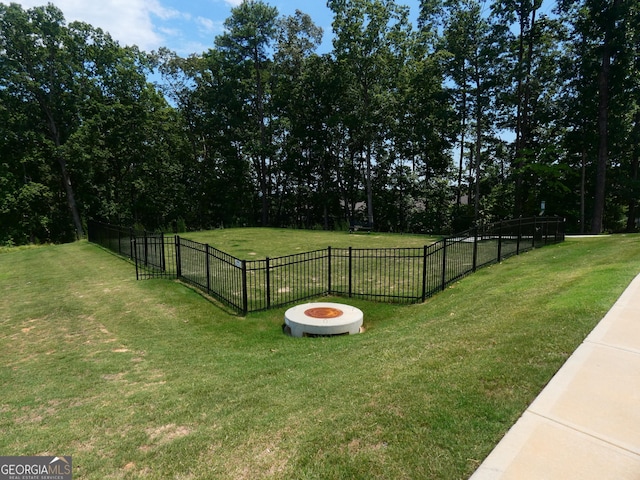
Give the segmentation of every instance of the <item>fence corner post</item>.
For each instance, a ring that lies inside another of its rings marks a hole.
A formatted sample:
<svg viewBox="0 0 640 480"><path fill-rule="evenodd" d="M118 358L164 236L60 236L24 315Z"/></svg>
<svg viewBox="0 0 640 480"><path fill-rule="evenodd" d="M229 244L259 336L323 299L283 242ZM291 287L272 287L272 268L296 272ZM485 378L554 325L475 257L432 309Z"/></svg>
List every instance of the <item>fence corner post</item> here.
<svg viewBox="0 0 640 480"><path fill-rule="evenodd" d="M176 266L176 276L178 279L182 277L181 268L181 264L180 237L177 235L175 235L175 244Z"/></svg>
<svg viewBox="0 0 640 480"><path fill-rule="evenodd" d="M208 294L211 292L210 267L210 259L209 248L209 244L205 244L205 254L206 276L207 276L206 283L207 292Z"/></svg>
<svg viewBox="0 0 640 480"><path fill-rule="evenodd" d="M328 246L327 249L327 283L327 295L331 295L332 287L332 263L331 252L332 254L331 246Z"/></svg>
<svg viewBox="0 0 640 480"><path fill-rule="evenodd" d="M270 267L270 258L266 256L265 263L265 280L266 286L265 284L266 292L266 308L269 309L271 308L271 290Z"/></svg>
<svg viewBox="0 0 640 480"><path fill-rule="evenodd" d="M248 298L247 275L247 271L246 260L241 260L242 282L242 312L245 316L248 312Z"/></svg>
<svg viewBox="0 0 640 480"><path fill-rule="evenodd" d="M428 247L426 244L423 248L423 260L422 283L422 302L426 302L426 293L427 271L427 257Z"/></svg>
<svg viewBox="0 0 640 480"><path fill-rule="evenodd" d="M446 276L447 254L447 239L446 237L441 241L443 242L442 251L442 267L441 286L441 290L444 291L446 287Z"/></svg>
<svg viewBox="0 0 640 480"><path fill-rule="evenodd" d="M138 255L137 257L137 253L133 258L135 263L136 275L136 280L139 280ZM130 240L131 244L132 252L136 252L137 251L136 238L132 236Z"/></svg>
<svg viewBox="0 0 640 480"><path fill-rule="evenodd" d="M348 297L351 298L352 296L352 247L350 246L348 250Z"/></svg>
<svg viewBox="0 0 640 480"><path fill-rule="evenodd" d="M161 246L161 262L162 272L166 274L166 262L165 241L165 237L164 232L160 232Z"/></svg>

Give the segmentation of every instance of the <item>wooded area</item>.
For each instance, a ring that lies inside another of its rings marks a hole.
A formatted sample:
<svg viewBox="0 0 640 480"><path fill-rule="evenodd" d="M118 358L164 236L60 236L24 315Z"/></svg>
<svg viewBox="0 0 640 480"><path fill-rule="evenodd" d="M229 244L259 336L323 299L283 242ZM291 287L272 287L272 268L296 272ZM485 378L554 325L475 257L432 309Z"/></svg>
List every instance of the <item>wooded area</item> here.
<svg viewBox="0 0 640 480"><path fill-rule="evenodd" d="M558 0L552 12L542 10L542 0L422 0L417 25L410 25L408 8L392 0L327 0L334 15L332 52L317 54L323 33L308 15L280 16L277 9L262 1L246 0L225 20L225 33L215 38L209 51L183 58L166 49L150 52L122 46L103 31L81 22L66 23L63 13L51 4L26 10L16 4L0 4L0 244L71 240L83 236L88 219L155 229L178 230L250 225L314 228L346 228L351 220L369 223L377 230L445 233L504 218L545 214L565 216L568 232L637 231L640 184L640 4L635 0Z"/></svg>

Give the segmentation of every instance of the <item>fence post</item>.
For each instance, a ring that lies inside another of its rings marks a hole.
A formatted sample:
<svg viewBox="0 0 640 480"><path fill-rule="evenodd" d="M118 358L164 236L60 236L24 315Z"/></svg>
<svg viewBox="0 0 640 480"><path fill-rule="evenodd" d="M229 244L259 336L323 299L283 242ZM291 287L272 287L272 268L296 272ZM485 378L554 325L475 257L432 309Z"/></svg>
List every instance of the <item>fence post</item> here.
<svg viewBox="0 0 640 480"><path fill-rule="evenodd" d="M472 268L472 272L476 272L477 268L477 264L478 244L478 228L477 226L473 228L474 241L473 244L473 251Z"/></svg>
<svg viewBox="0 0 640 480"><path fill-rule="evenodd" d="M498 238L497 260L497 263L500 263L501 259L502 239L502 235L503 227L502 222L501 220L498 224L499 231Z"/></svg>
<svg viewBox="0 0 640 480"><path fill-rule="evenodd" d="M443 242L442 252L443 250L442 258L443 256L442 265L442 282L441 289L445 291L446 285L446 253L447 239L445 238L444 237Z"/></svg>
<svg viewBox="0 0 640 480"><path fill-rule="evenodd" d="M332 263L331 250L331 246L327 246L327 255L328 261L327 265L328 279L328 285L327 294L331 296L332 286L331 280L332 272Z"/></svg>
<svg viewBox="0 0 640 480"><path fill-rule="evenodd" d="M206 283L207 293L210 293L211 289L210 280L210 261L209 248L209 244L205 244L205 253L206 259L205 257L206 271L206 278L207 276Z"/></svg>
<svg viewBox="0 0 640 480"><path fill-rule="evenodd" d="M536 236L536 217L533 217L533 227L532 242L532 246L533 250L535 248Z"/></svg>
<svg viewBox="0 0 640 480"><path fill-rule="evenodd" d="M178 279L182 276L181 273L181 258L180 241L180 237L177 235L175 235L175 239L176 269L176 276Z"/></svg>
<svg viewBox="0 0 640 480"><path fill-rule="evenodd" d="M132 251L135 252L137 247L136 242L136 238L131 236L130 240L132 247ZM135 259L136 276L136 280L139 280L138 260L138 259L137 255L135 255L134 261Z"/></svg>
<svg viewBox="0 0 640 480"><path fill-rule="evenodd" d="M163 273L166 273L166 269L165 248L165 239L164 234L162 231L160 235L161 245L161 264Z"/></svg>
<svg viewBox="0 0 640 480"><path fill-rule="evenodd" d="M519 255L520 251L521 231L521 229L522 217L519 217L518 220L517 236L516 255Z"/></svg>
<svg viewBox="0 0 640 480"><path fill-rule="evenodd" d="M422 284L422 302L426 302L426 292L427 270L427 254L428 248L426 244L423 248L423 261Z"/></svg>
<svg viewBox="0 0 640 480"><path fill-rule="evenodd" d="M349 247L348 252L348 297L351 298L352 296L352 247Z"/></svg>
<svg viewBox="0 0 640 480"><path fill-rule="evenodd" d="M271 296L270 289L271 291L270 272L270 258L266 257L265 261L266 269L265 280L266 278L266 308L270 310L271 304Z"/></svg>
<svg viewBox="0 0 640 480"><path fill-rule="evenodd" d="M242 282L242 312L245 316L248 312L248 298L247 279L247 275L246 260L241 260Z"/></svg>

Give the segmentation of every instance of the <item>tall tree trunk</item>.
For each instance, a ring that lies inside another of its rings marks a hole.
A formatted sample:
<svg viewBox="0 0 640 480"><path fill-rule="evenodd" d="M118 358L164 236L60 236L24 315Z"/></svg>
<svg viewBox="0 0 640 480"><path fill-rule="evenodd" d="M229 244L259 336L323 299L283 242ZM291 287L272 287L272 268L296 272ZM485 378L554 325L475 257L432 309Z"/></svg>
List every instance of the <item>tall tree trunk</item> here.
<svg viewBox="0 0 640 480"><path fill-rule="evenodd" d="M70 176L66 164L66 160L58 153L58 163L61 169L62 178L65 188L67 201L74 224L77 239L82 238L84 234L81 220L74 193Z"/></svg>
<svg viewBox="0 0 640 480"><path fill-rule="evenodd" d="M610 98L611 60L614 54L614 32L620 28L619 23L623 20L620 15L620 8L623 0L615 0L606 7L605 16L608 18L604 27L605 31L602 49L602 61L598 81L598 94L599 98L598 115L598 121L599 141L596 180L595 198L591 233L595 234L602 233L604 226L603 222L606 196L606 176L609 160L608 155L609 151L608 138L608 119Z"/></svg>
<svg viewBox="0 0 640 480"><path fill-rule="evenodd" d="M269 206L269 177L266 158L266 128L265 123L264 100L263 83L261 73L261 66L257 46L253 51L256 86L256 98L259 128L260 141L259 164L259 176L261 199L261 226L267 226L269 222L268 210Z"/></svg>
<svg viewBox="0 0 640 480"><path fill-rule="evenodd" d="M464 156L466 123L467 109L466 105L467 101L466 85L464 85L462 95L462 107L461 118L462 122L461 127L460 153L459 158L459 166L457 183L457 187L456 206L460 207L461 203L462 189L463 163Z"/></svg>
<svg viewBox="0 0 640 480"><path fill-rule="evenodd" d="M66 160L61 151L61 139L60 130L53 114L46 101L41 94L35 94L41 109L45 115L49 132L55 146L55 154L57 162L60 168L61 178L64 185L67 201L73 221L77 239L83 238L84 234L81 219L77 205L74 191L68 170Z"/></svg>
<svg viewBox="0 0 640 480"><path fill-rule="evenodd" d="M630 233L636 231L637 225L636 226L637 211L638 199L633 195L629 201L627 219L626 231ZM632 179L635 185L638 181L638 175L640 159L637 150L632 160Z"/></svg>
<svg viewBox="0 0 640 480"><path fill-rule="evenodd" d="M603 222L605 203L606 175L608 163L608 121L609 99L610 94L609 87L612 47L611 49L612 35L610 28L605 34L602 52L602 61L598 81L598 93L599 97L598 116L598 122L599 140L595 195L594 207L591 228L591 234L600 234L603 230ZM620 0L615 0L614 7L618 4Z"/></svg>
<svg viewBox="0 0 640 480"><path fill-rule="evenodd" d="M515 216L521 216L524 208L523 188L523 175L521 170L524 164L522 156L524 139L523 130L523 111L525 110L523 96L523 79L524 41L525 19L523 15L520 15L520 29L518 42L517 79L516 91L517 101L516 109L515 154L514 162L515 172L515 185L514 212Z"/></svg>
<svg viewBox="0 0 640 480"><path fill-rule="evenodd" d="M630 233L636 231L637 226L636 224L638 200L637 196L638 190L637 186L639 178L640 162L640 145L636 144L634 150L633 148L631 163L631 172L632 186L628 207L626 231ZM636 112L634 120L634 125L632 138L635 138L636 140L640 139L640 110Z"/></svg>
<svg viewBox="0 0 640 480"><path fill-rule="evenodd" d="M482 139L481 116L481 110L478 102L476 125L476 142L475 185L474 220L476 227L478 224L480 213L480 186L481 164L481 146Z"/></svg>
<svg viewBox="0 0 640 480"><path fill-rule="evenodd" d="M586 208L585 204L586 198L586 161L587 155L586 148L583 144L581 158L581 173L580 196L580 233L583 234L585 233L585 221L586 219L585 214Z"/></svg>
<svg viewBox="0 0 640 480"><path fill-rule="evenodd" d="M523 215L530 190L529 186L520 170L528 163L529 149L531 142L531 74L533 63L534 44L535 40L534 33L538 3L534 0L530 13L532 18L528 18L528 4L525 9L520 11L520 27L518 53L517 108L516 129L516 149L515 156L517 173L516 174L515 197L515 215ZM525 39L526 41L526 55L525 52Z"/></svg>
<svg viewBox="0 0 640 480"><path fill-rule="evenodd" d="M371 150L371 146L369 143L366 150L366 179L367 201L368 223L371 228L373 227L374 223L373 197L372 176L372 167Z"/></svg>
<svg viewBox="0 0 640 480"><path fill-rule="evenodd" d="M476 54L475 65L476 102L476 123L475 168L475 186L474 219L475 226L478 226L480 212L480 184L481 162L482 138L482 111L481 102L482 98L481 91L482 86L480 77L479 64L480 59Z"/></svg>

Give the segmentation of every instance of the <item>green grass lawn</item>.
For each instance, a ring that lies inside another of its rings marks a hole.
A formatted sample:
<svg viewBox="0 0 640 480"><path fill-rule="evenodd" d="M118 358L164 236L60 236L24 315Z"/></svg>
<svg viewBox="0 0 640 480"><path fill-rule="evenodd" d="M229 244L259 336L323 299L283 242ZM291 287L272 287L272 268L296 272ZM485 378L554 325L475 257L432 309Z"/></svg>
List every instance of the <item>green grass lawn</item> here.
<svg viewBox="0 0 640 480"><path fill-rule="evenodd" d="M245 260L263 259L267 257L272 258L321 249L325 249L329 246L337 248L385 248L408 247L420 247L431 244L441 238L432 236L408 234L370 233L357 233L322 231L316 231L276 228L232 228L198 232L190 232L179 235L185 238L207 244L226 253Z"/></svg>
<svg viewBox="0 0 640 480"><path fill-rule="evenodd" d="M640 235L571 239L565 243L536 250L476 272L421 305L403 306L352 301L365 312L365 334L330 338L290 338L280 332L285 308L239 317L229 315L188 287L168 280L136 281L132 265L87 242L1 252L0 257L0 451L2 455L73 455L74 478L83 479L347 479L466 479L606 312L640 269ZM253 231L242 248L266 257L294 252ZM339 246L330 236L316 242Z"/></svg>

